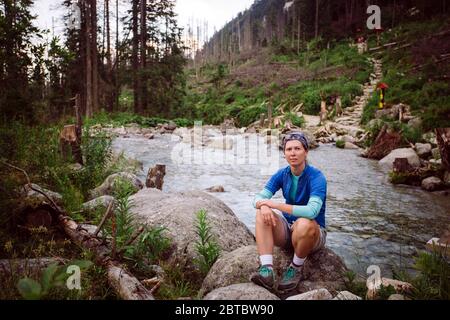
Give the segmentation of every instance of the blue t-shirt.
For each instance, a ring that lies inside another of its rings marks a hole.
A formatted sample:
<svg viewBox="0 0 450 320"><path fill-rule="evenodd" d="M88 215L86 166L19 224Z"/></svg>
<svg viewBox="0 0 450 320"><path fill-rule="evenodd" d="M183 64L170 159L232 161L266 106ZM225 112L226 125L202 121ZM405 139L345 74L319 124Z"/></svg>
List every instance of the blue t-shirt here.
<svg viewBox="0 0 450 320"><path fill-rule="evenodd" d="M293 179L290 166L281 169L273 175L264 187L274 195L279 189L282 189L283 196L286 200L286 204L306 206L311 196L319 197L322 201L322 205L318 215L314 220L323 228L325 228L325 216L326 204L327 184L326 179L322 172L316 168L308 164L306 164L305 168L298 179L298 185L294 201L291 197L291 188L293 184ZM284 212L282 213L289 223L292 223L299 218Z"/></svg>

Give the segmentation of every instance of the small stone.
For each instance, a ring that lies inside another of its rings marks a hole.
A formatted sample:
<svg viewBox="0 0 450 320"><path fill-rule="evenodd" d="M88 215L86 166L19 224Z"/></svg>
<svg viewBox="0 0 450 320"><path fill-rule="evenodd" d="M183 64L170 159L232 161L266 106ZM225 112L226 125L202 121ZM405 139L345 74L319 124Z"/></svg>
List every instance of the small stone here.
<svg viewBox="0 0 450 320"><path fill-rule="evenodd" d="M399 294L393 294L389 296L388 300L405 300L405 297L403 295Z"/></svg>
<svg viewBox="0 0 450 320"><path fill-rule="evenodd" d="M362 298L348 291L340 291L335 298L332 299L334 300L362 300Z"/></svg>
<svg viewBox="0 0 450 320"><path fill-rule="evenodd" d="M215 186L205 189L210 192L215 192L219 193L221 192L225 192L224 187L219 185L217 186Z"/></svg>
<svg viewBox="0 0 450 320"><path fill-rule="evenodd" d="M333 298L329 291L326 289L323 288L319 289L306 292L301 294L288 297L286 300L332 300Z"/></svg>

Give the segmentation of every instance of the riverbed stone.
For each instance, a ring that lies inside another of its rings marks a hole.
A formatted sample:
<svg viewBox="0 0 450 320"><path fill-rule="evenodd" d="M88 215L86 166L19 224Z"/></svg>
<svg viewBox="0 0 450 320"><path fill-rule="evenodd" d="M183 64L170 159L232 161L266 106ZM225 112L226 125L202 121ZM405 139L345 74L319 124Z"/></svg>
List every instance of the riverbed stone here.
<svg viewBox="0 0 450 320"><path fill-rule="evenodd" d="M444 183L440 178L433 176L431 177L429 177L423 180L422 181L421 185L422 189L429 191L436 191L441 189L444 187Z"/></svg>
<svg viewBox="0 0 450 320"><path fill-rule="evenodd" d="M186 261L187 266L192 267L193 261L197 256L195 247L198 237L195 226L197 219L197 212L203 209L207 212L207 221L211 228L210 232L218 244L221 249L222 254L232 251L243 246L254 244L255 242L254 236L248 228L241 222L227 205L217 198L203 191L193 191L165 193L157 189L151 189L145 188L129 198L131 205L130 213L135 214L137 221L154 227L161 226L166 228L166 235L171 239L173 246L173 255Z"/></svg>
<svg viewBox="0 0 450 320"><path fill-rule="evenodd" d="M220 193L225 192L225 190L223 186L219 185L215 186L213 186L209 188L206 189L206 191L211 192Z"/></svg>
<svg viewBox="0 0 450 320"><path fill-rule="evenodd" d="M280 300L277 296L262 287L252 283L238 283L240 284L235 284L225 287L218 288L212 291L205 296L203 300Z"/></svg>
<svg viewBox="0 0 450 320"><path fill-rule="evenodd" d="M135 192L143 188L143 184L137 176L131 173L127 172L118 172L120 173L113 174L107 177L105 180L100 186L89 192L90 199L94 199L103 195L113 195L118 182L121 181L126 181L130 183L133 188Z"/></svg>
<svg viewBox="0 0 450 320"><path fill-rule="evenodd" d="M362 298L348 291L341 291L332 299L335 300L362 300Z"/></svg>
<svg viewBox="0 0 450 320"><path fill-rule="evenodd" d="M359 147L354 144L350 142L345 142L344 147L344 149L359 149Z"/></svg>
<svg viewBox="0 0 450 320"><path fill-rule="evenodd" d="M432 147L431 144L427 143L423 144L424 143L416 143L415 146L416 152L419 157L424 158L428 158L431 154Z"/></svg>
<svg viewBox="0 0 450 320"><path fill-rule="evenodd" d="M318 289L306 292L301 294L288 297L286 300L332 300L332 296L330 292L326 289L324 288L320 288L322 289Z"/></svg>
<svg viewBox="0 0 450 320"><path fill-rule="evenodd" d="M405 158L407 159L409 164L414 167L419 167L420 165L420 161L419 157L416 153L412 148L400 148L392 151L385 157L379 161L379 164L382 169L387 170L392 170L393 168L393 164L396 158Z"/></svg>

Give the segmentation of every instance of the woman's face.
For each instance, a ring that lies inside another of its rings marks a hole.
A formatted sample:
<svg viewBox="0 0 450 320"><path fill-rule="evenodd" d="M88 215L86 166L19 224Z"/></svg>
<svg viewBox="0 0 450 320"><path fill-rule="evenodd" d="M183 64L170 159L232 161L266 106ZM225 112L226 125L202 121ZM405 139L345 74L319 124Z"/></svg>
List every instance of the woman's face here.
<svg viewBox="0 0 450 320"><path fill-rule="evenodd" d="M285 150L285 157L287 161L291 166L295 166L302 165L305 161L308 153L304 148L301 142L297 140L291 140L286 143Z"/></svg>

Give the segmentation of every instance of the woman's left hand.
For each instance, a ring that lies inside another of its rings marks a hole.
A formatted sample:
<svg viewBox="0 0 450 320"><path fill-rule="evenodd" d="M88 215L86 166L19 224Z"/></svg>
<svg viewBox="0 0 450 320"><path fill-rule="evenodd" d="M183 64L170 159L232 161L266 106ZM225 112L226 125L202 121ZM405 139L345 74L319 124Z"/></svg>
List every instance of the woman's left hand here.
<svg viewBox="0 0 450 320"><path fill-rule="evenodd" d="M262 206L265 205L273 209L277 209L277 203L271 200L260 200L262 201L258 201L259 208L260 207Z"/></svg>

